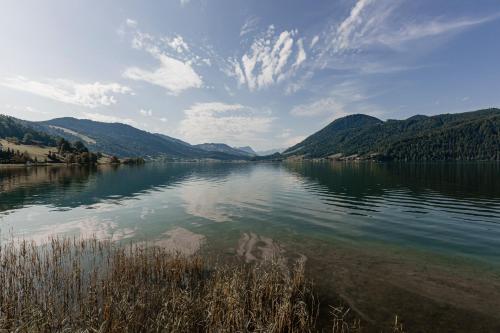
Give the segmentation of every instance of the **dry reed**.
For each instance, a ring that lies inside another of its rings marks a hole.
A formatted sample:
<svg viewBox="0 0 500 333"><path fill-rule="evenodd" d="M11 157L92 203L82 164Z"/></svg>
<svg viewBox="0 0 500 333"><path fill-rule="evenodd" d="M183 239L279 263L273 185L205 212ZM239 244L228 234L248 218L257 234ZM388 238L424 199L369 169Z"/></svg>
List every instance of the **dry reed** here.
<svg viewBox="0 0 500 333"><path fill-rule="evenodd" d="M181 257L156 247L122 246L106 241L63 238L53 238L49 243L40 246L32 242L22 241L3 244L0 249L0 331L35 332L238 332L252 331L261 332L305 332L314 330L316 307L311 290L311 284L304 278L304 266L302 262L288 268L275 262L269 262L251 265L234 263L228 264L215 263L212 267L202 257Z"/></svg>
<svg viewBox="0 0 500 333"><path fill-rule="evenodd" d="M131 245L121 246L113 242L94 239L54 238L42 245L26 241L11 241L0 246L0 332L308 332L317 331L315 327L319 304L314 297L311 283L305 277L303 260L290 267L285 266L282 261L269 261L257 264L231 263L213 263L199 256L187 257L174 254L162 248ZM365 332L357 315L346 306L342 305L337 307L330 307L332 326L326 330L334 333ZM381 331L400 333L404 331L401 323L396 315L393 326Z"/></svg>

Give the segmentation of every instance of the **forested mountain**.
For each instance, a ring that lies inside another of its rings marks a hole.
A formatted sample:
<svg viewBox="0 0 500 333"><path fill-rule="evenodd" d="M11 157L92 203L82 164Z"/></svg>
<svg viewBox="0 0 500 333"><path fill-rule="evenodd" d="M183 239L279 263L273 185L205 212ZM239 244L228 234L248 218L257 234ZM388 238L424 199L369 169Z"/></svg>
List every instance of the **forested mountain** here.
<svg viewBox="0 0 500 333"><path fill-rule="evenodd" d="M370 116L358 114L337 119L321 130L310 136L300 143L283 152L283 157L301 156L306 158L358 156L362 158L415 161L420 160L500 160L500 109L487 109L472 112L431 116L416 115L405 120L391 120L383 121ZM61 137L71 142L82 141L90 150L120 157L162 157L186 159L212 158L224 160L245 159L255 159L255 152L249 147L235 148L219 143L208 143L194 146L181 140L161 134L154 134L120 123L105 123L72 118L60 118L42 122L31 122L0 115L0 138L9 138L20 143L50 146L55 146ZM280 158L278 153L273 159Z"/></svg>
<svg viewBox="0 0 500 333"><path fill-rule="evenodd" d="M98 154L92 153L85 146L81 141L69 142L60 137L53 136L41 131L35 130L29 122L12 117L0 115L0 139L2 139L0 145L0 163L5 164L17 164L46 162L59 163L96 164L98 159Z"/></svg>
<svg viewBox="0 0 500 333"><path fill-rule="evenodd" d="M223 153L236 156L247 157L247 158L252 157L256 155L255 153L248 152L248 151L237 148L230 147L229 145L221 143L204 143L202 144L198 144L193 146L208 152L214 152Z"/></svg>
<svg viewBox="0 0 500 333"><path fill-rule="evenodd" d="M210 152L197 148L181 140L177 139L161 134L155 134L144 131L122 123L106 123L93 121L84 119L68 118L59 118L51 120L32 124L38 129L43 130L51 134L63 137L71 141L82 140L93 151L99 151L120 157L158 157L181 158L208 158L221 159L225 160L238 158L240 155L233 155L224 153Z"/></svg>
<svg viewBox="0 0 500 333"><path fill-rule="evenodd" d="M26 122L19 120L15 118L3 115L0 115L0 138L7 138L26 144L40 144L48 146L56 146L57 138L46 133L38 131L31 127L26 124Z"/></svg>
<svg viewBox="0 0 500 333"><path fill-rule="evenodd" d="M106 123L68 117L39 122L31 122L7 116L0 115L0 138L8 138L24 144L35 144L49 146L55 146L61 138L73 142L83 142L92 152L99 152L120 157L149 157L156 158L160 157L182 159L213 159L226 160L249 159L249 154L243 151L229 147L229 150L215 151L197 148L184 141L161 134L155 134L144 131L125 124L117 123Z"/></svg>
<svg viewBox="0 0 500 333"><path fill-rule="evenodd" d="M407 160L411 161L422 160L500 160L500 109L491 108L472 112L431 116L418 115L404 120L388 120L384 122L374 117L358 114L337 119L321 130L310 136L300 143L288 149L282 154L286 157L295 156L303 156L307 158L327 157L337 154L347 156L356 154L362 157L376 157L382 159Z"/></svg>
<svg viewBox="0 0 500 333"><path fill-rule="evenodd" d="M285 148L274 148L276 149L272 149L259 151L256 152L256 155L260 156L264 156L271 155L278 153L280 154L284 152L287 149Z"/></svg>

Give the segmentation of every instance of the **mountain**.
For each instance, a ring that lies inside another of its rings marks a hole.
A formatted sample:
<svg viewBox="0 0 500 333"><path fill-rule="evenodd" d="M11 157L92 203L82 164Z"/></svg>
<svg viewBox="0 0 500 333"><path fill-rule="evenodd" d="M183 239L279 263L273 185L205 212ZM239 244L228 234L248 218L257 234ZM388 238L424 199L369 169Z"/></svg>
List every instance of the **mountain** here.
<svg viewBox="0 0 500 333"><path fill-rule="evenodd" d="M192 146L207 152L218 153L224 153L229 155L238 156L242 157L247 158L255 156L255 154L250 153L244 150L242 150L238 148L234 148L222 143L205 143L201 144L195 145Z"/></svg>
<svg viewBox="0 0 500 333"><path fill-rule="evenodd" d="M258 151L255 153L259 156L263 156L272 155L278 153L282 153L287 149L285 148L275 148L277 149L272 149L260 151Z"/></svg>
<svg viewBox="0 0 500 333"><path fill-rule="evenodd" d="M310 136L303 141L288 149L283 152L284 155L305 155L308 157L323 157L337 153L352 154L362 149L362 145L371 143L361 141L355 145L348 139L355 136L360 130L377 126L383 124L382 121L374 117L360 114L356 114L337 119L319 131Z"/></svg>
<svg viewBox="0 0 500 333"><path fill-rule="evenodd" d="M190 158L200 156L200 151L194 148L175 141L133 127L129 125L118 123L109 123L97 122L89 120L66 117L67 118L58 118L33 124L38 130L42 130L52 135L56 135L64 138L70 141L74 141L78 140L83 141L90 150L102 152L120 157L140 156L145 157L161 155Z"/></svg>
<svg viewBox="0 0 500 333"><path fill-rule="evenodd" d="M39 122L26 122L34 129L38 131L47 133L49 135L62 137L70 141L83 141L88 148L92 151L97 151L120 157L162 157L188 159L208 158L224 160L241 159L241 155L222 152L210 152L193 146L181 140L177 139L161 134L155 134L144 131L122 123L110 123L98 122L90 120L65 117Z"/></svg>
<svg viewBox="0 0 500 333"><path fill-rule="evenodd" d="M154 134L170 142L183 145L186 146L190 146L191 148L191 144L188 143L179 139L174 138L163 134L157 133Z"/></svg>
<svg viewBox="0 0 500 333"><path fill-rule="evenodd" d="M118 123L107 123L69 117L52 119L47 121L33 122L19 119L12 117L0 115L0 138L11 138L21 143L30 144L39 144L49 146L55 146L61 137L71 142L82 141L91 151L100 152L121 157L161 157L185 159L206 159L235 160L248 159L253 156L244 151L223 145L230 149L204 149L207 147L195 147L184 141L161 134L155 134L140 130L129 125Z"/></svg>
<svg viewBox="0 0 500 333"><path fill-rule="evenodd" d="M234 148L245 152L252 156L256 156L257 154L250 146L247 146L243 147L234 147Z"/></svg>
<svg viewBox="0 0 500 333"><path fill-rule="evenodd" d="M10 138L14 139L19 142L29 144L42 144L48 146L55 146L58 139L42 131L38 131L33 128L26 122L16 118L4 115L0 115L0 138Z"/></svg>
<svg viewBox="0 0 500 333"><path fill-rule="evenodd" d="M392 120L382 121L373 117L360 114L339 118L298 144L283 152L284 157L301 156L308 158L326 157L338 154L343 156L356 155L363 157L377 156L382 159L405 160L415 161L420 160L500 160L500 109L493 108L471 112L430 116L417 115L404 120Z"/></svg>

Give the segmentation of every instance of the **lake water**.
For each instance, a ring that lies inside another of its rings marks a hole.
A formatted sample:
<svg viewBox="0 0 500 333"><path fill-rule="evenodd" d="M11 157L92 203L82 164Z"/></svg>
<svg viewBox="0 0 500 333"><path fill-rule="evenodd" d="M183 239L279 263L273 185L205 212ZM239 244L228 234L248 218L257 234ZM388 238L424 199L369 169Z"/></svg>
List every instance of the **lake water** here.
<svg viewBox="0 0 500 333"><path fill-rule="evenodd" d="M256 164L245 163L151 164L139 167L98 168L56 167L21 169L0 168L0 239L23 237L43 242L53 234L92 236L130 242L145 242L161 245L184 253L207 252L224 258L235 257L250 262L272 257L294 260L299 257L307 259L307 271L324 297L324 302L336 303L339 295L368 321L389 322L396 313L415 331L500 331L500 164L491 163L386 164L374 163L308 163Z"/></svg>

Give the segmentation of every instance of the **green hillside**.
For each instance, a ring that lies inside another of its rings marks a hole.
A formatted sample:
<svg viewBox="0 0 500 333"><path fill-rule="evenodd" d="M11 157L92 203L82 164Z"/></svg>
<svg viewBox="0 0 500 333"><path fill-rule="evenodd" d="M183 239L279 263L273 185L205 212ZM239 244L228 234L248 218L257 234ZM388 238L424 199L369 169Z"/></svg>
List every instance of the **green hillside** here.
<svg viewBox="0 0 500 333"><path fill-rule="evenodd" d="M283 155L287 157L296 156L303 156L307 158L327 157L337 154L347 156L356 154L362 157L376 156L381 159L406 160L412 161L423 160L500 160L500 109L486 109L477 111L464 113L435 115L430 117L419 115L403 120L389 120L384 122L374 117L363 115L353 115L337 119L321 130L310 136L300 143L286 150Z"/></svg>
<svg viewBox="0 0 500 333"><path fill-rule="evenodd" d="M57 142L57 138L46 133L38 131L31 127L26 125L26 123L22 121L12 117L4 115L0 115L0 138L7 138L11 141L18 143L27 144L36 144L48 146L55 146Z"/></svg>
<svg viewBox="0 0 500 333"><path fill-rule="evenodd" d="M235 159L237 156L221 152L211 152L200 149L178 139L173 138L160 134L155 134L144 131L122 123L110 123L98 122L90 120L71 118L58 118L43 122L33 123L36 128L52 134L60 136L70 141L82 140L93 151L99 151L120 157L163 157L189 159L194 158L209 158L225 160Z"/></svg>
<svg viewBox="0 0 500 333"><path fill-rule="evenodd" d="M231 155L238 156L245 158L250 158L254 156L255 156L255 154L250 152L249 151L237 148L230 147L229 145L221 143L204 143L202 144L194 145L194 147L201 149L208 152L214 152L223 153Z"/></svg>

